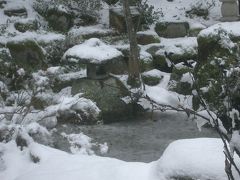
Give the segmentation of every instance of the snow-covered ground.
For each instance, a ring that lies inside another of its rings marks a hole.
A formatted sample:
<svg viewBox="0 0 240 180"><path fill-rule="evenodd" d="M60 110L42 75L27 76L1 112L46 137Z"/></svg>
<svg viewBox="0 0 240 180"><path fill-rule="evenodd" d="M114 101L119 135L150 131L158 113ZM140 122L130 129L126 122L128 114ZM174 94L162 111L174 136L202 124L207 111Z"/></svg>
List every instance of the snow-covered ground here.
<svg viewBox="0 0 240 180"><path fill-rule="evenodd" d="M160 18L160 21L188 21L190 24L190 26L193 26L201 24L207 26L209 26L218 22L221 17L221 12L220 10L221 6L221 2L218 0L175 0L171 1L163 0L148 0L149 4L154 6L156 10L160 11L162 15ZM203 8L208 8L209 10L209 18L205 19L198 17L191 18L186 15L186 11L193 9L195 7Z"/></svg>
<svg viewBox="0 0 240 180"><path fill-rule="evenodd" d="M93 148L99 148L100 152L104 154L109 150L108 142L100 143L92 142L92 139L82 133L74 134L69 134L63 133L60 135L69 141L71 148L71 154L46 146L32 142L21 151L16 145L14 141L6 143L0 143L0 180L77 180L81 179L86 180L168 180L175 177L189 177L204 180L227 180L224 168L224 163L225 159L223 151L223 145L220 139L212 139L208 138L179 140L170 144L161 157L156 158L154 162L149 163L135 162L127 162L112 158L96 156L94 152ZM149 0L149 3L163 14L158 21L188 21L191 27L207 27L216 23L216 25L205 30L199 35L208 35L215 32L219 27L236 35L239 35L239 23L218 23L221 16L220 9L221 4L219 0L175 0L171 2L166 0ZM10 41L19 41L28 39L32 39L38 42L47 43L50 41L60 40L64 41L66 37L65 35L53 32L46 32L44 28L45 21L33 10L33 0L7 0L8 3L6 9L26 7L28 15L32 18L23 20L37 19L42 26L37 33L33 32L20 33L14 27L14 23L19 21L24 22L18 17L7 17L0 8L0 24L7 24L6 31L0 38L0 44L4 45ZM34 119L43 119L43 114L49 113L56 115L82 110L88 115L93 113L97 116L101 111L93 101L83 98L80 93L73 97L68 92L68 96L62 92L55 94L51 93L47 94L43 94L43 98L50 97L55 103L55 105L50 106L42 112L38 112L30 113L24 117L26 122L30 122ZM189 108L192 106L192 96L184 96L168 90L168 85L171 74L159 71L153 70L145 73L164 77L159 84L155 86L146 86L145 94L157 102L166 105L177 107L181 106ZM91 59L96 63L123 55L120 51L116 50L113 46L105 44L98 39L91 39L82 44L75 46L67 51L65 56L69 55L77 56L81 59ZM170 53L180 54L190 50L193 54L197 54L197 41L196 37L185 38L169 39L161 38L161 43L156 44L164 48L155 53L162 56L165 52ZM86 76L85 69L78 72L71 72L63 74L59 67L52 67L45 72L32 74L37 86L41 86L49 81L46 75L58 75L60 80L66 81L71 78L74 79L81 78ZM112 31L101 25L96 26L84 27L77 29L73 29L68 33L85 35L84 34L97 32L101 34L111 33ZM196 16L190 17L185 12L197 7L200 8L209 8L209 15L206 19ZM41 132L49 133L46 128L41 129L42 127L35 122L25 127L28 133L37 134ZM108 24L108 8L105 4L100 21L104 24ZM142 46L141 53L146 59L151 58L151 55L145 51L149 46ZM196 119L199 130L206 122L202 119ZM0 88L1 92L7 92L4 82L0 81ZM147 108L151 107L144 99L139 103ZM0 108L0 110L8 113L13 108L9 107ZM33 164L33 157L37 157L39 162ZM119 76L122 81L126 80L126 75ZM187 74L181 81L189 81ZM171 129L172 132L175 136L179 134L174 132L178 129ZM240 160L236 157L237 165L240 165ZM169 139L170 143L177 137ZM235 171L233 171L237 179L239 179ZM52 125L55 126L57 122L55 120ZM228 29L230 25L234 31ZM152 26L149 32L154 31ZM126 43L122 46L128 47ZM15 93L12 98L16 98ZM90 108L91 113L87 113ZM206 115L206 112L200 112ZM15 118L19 117L17 114Z"/></svg>
<svg viewBox="0 0 240 180"><path fill-rule="evenodd" d="M0 161L0 180L51 180L55 179L62 180L77 180L79 179L92 180L165 180L174 177L190 177L205 180L227 180L224 169L224 155L221 150L223 145L220 139L213 139L203 138L201 139L191 139L181 140L171 143L166 150L161 158L157 161L150 163L126 162L111 158L92 156L77 154L73 155L35 143L30 144L30 146L22 151L19 149L13 141L6 144L0 144L0 148L1 152L5 152ZM36 156L40 159L40 163L34 164L30 159L30 154ZM239 159L236 158L238 164L240 163Z"/></svg>

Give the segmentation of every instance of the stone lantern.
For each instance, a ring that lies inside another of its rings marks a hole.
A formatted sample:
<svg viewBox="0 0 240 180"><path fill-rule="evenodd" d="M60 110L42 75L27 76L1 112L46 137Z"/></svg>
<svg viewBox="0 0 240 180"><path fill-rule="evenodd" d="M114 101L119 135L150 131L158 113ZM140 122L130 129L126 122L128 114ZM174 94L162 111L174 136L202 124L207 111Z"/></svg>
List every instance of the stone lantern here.
<svg viewBox="0 0 240 180"><path fill-rule="evenodd" d="M227 21L238 21L239 19L239 9L238 5L239 5L237 0L220 0L222 3L221 9L222 17L220 20L224 22Z"/></svg>
<svg viewBox="0 0 240 180"><path fill-rule="evenodd" d="M66 51L64 55L62 60L67 62L70 63L78 63L81 67L83 64L86 68L87 72L87 78L89 79L93 79L98 80L107 78L111 70L111 66L114 65L118 66L117 62L122 60L123 54L115 48L112 46L106 44L100 40L96 38L92 38L90 39L85 41L84 43L74 46ZM119 68L121 67L116 67Z"/></svg>

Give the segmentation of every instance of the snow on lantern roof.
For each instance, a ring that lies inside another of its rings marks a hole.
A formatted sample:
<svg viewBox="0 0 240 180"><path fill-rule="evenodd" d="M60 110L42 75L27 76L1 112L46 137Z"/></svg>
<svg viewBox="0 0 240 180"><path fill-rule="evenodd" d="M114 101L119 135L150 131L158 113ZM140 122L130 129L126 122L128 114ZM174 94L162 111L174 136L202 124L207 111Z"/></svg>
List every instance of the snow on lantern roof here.
<svg viewBox="0 0 240 180"><path fill-rule="evenodd" d="M114 60L121 57L122 55L122 53L115 48L111 46L106 44L100 40L96 38L92 38L82 43L84 44L77 45L71 48L66 51L62 59L71 62L75 62L85 64L104 64L108 62L109 61Z"/></svg>

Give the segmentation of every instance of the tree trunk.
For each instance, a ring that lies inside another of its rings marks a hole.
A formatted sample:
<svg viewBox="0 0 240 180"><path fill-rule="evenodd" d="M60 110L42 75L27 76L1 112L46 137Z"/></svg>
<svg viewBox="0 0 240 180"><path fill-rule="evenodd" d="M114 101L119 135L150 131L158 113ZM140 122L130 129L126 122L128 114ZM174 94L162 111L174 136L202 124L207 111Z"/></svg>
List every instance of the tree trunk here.
<svg viewBox="0 0 240 180"><path fill-rule="evenodd" d="M129 4L129 0L123 0L123 7L125 18L127 29L130 46L130 52L128 64L129 71L128 84L134 87L140 87L141 83L140 78L139 59L139 51L136 36L136 31L133 24L131 12Z"/></svg>
<svg viewBox="0 0 240 180"><path fill-rule="evenodd" d="M238 0L239 13L240 16L240 0Z"/></svg>

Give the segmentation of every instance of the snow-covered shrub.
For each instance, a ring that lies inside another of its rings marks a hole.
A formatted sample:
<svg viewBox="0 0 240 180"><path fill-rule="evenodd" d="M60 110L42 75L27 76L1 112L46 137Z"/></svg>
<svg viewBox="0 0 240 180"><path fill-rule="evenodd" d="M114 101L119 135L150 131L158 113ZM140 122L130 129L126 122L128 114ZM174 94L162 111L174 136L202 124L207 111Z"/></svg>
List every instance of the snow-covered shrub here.
<svg viewBox="0 0 240 180"><path fill-rule="evenodd" d="M137 3L138 9L140 10L141 16L141 24L143 27L144 28L148 28L149 26L150 25L157 21L161 15L161 11L159 10L155 10L153 5L149 5L148 2L148 0L139 0Z"/></svg>
<svg viewBox="0 0 240 180"><path fill-rule="evenodd" d="M189 18L194 18L196 16L201 17L205 19L207 19L209 15L209 10L213 7L215 6L216 2L213 0L211 2L207 1L198 1L196 4L192 5L190 9L186 11L186 16L191 17Z"/></svg>
<svg viewBox="0 0 240 180"><path fill-rule="evenodd" d="M71 145L70 150L73 154L81 154L90 155L94 155L97 150L102 154L103 154L107 153L108 149L108 146L106 142L102 144L101 144L97 142L93 142L93 139L82 133L76 134L71 134L61 133L61 135L69 141L70 145Z"/></svg>

